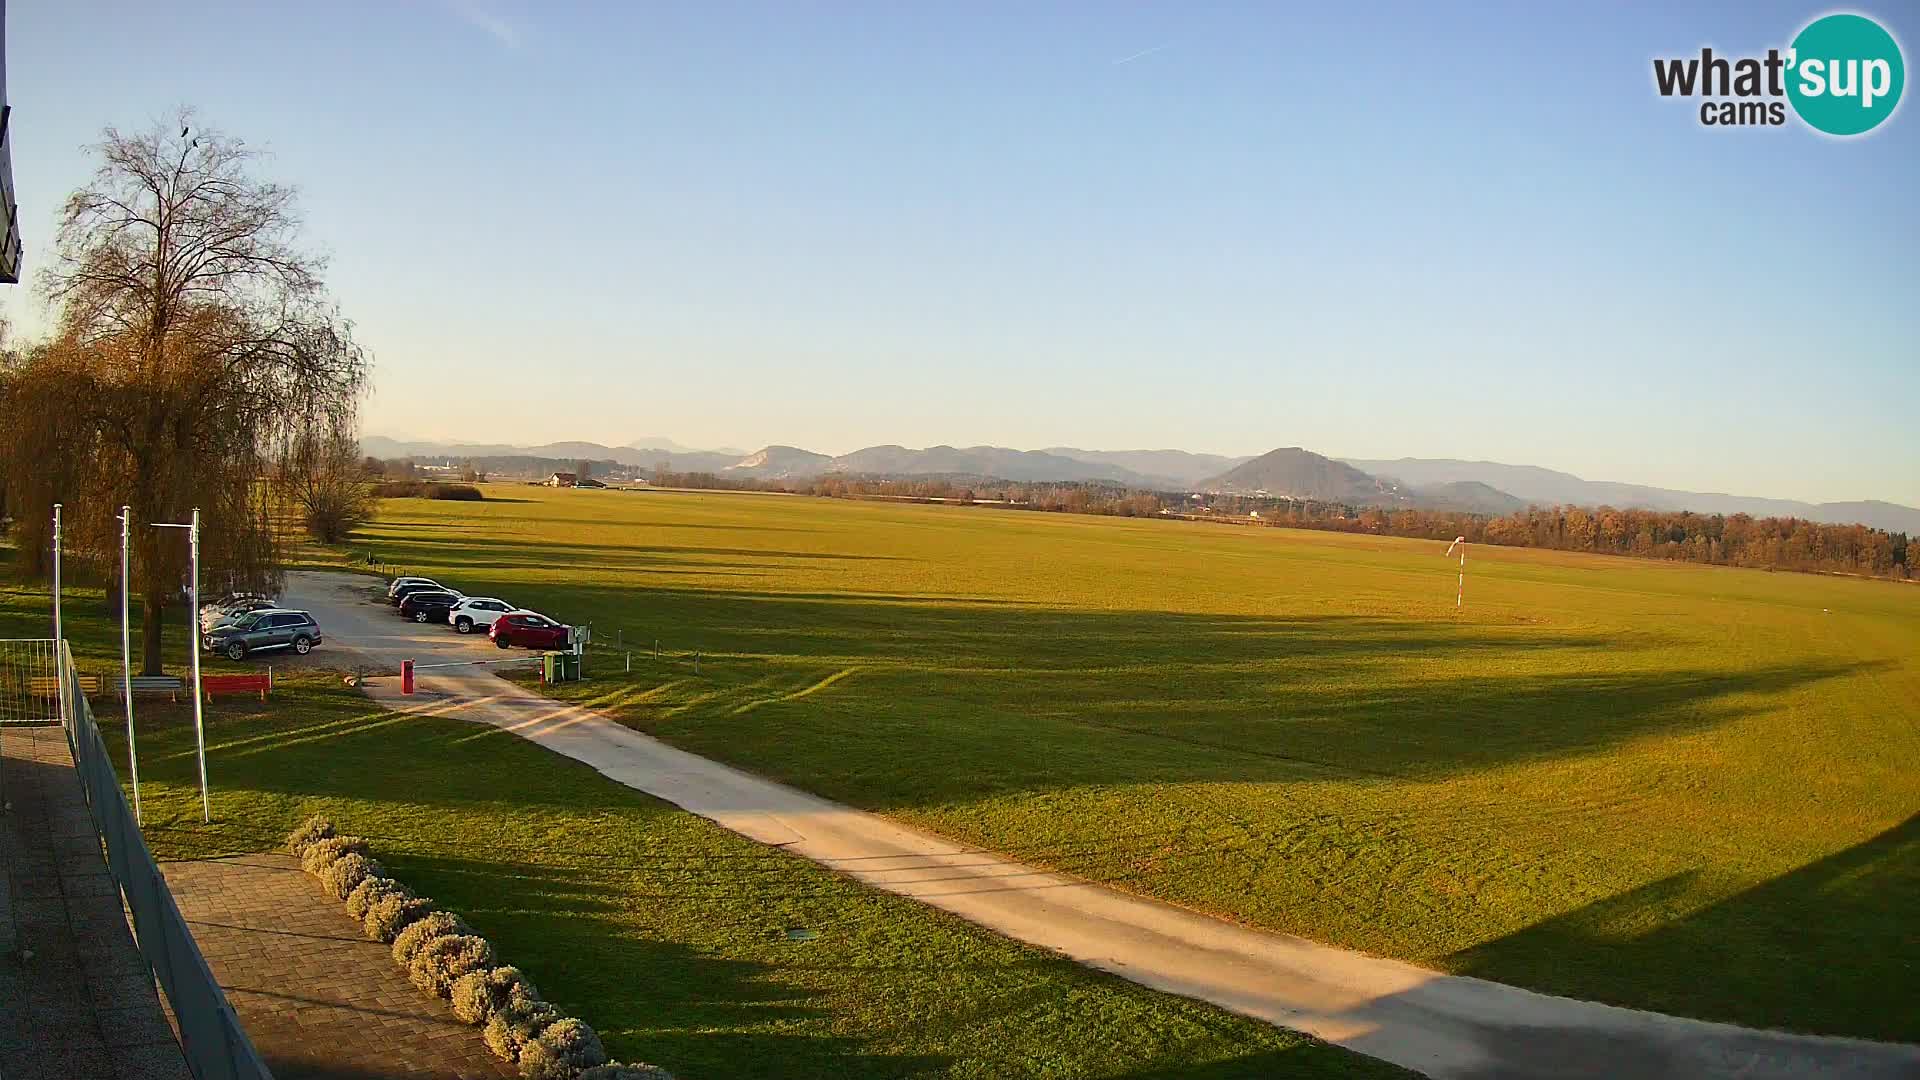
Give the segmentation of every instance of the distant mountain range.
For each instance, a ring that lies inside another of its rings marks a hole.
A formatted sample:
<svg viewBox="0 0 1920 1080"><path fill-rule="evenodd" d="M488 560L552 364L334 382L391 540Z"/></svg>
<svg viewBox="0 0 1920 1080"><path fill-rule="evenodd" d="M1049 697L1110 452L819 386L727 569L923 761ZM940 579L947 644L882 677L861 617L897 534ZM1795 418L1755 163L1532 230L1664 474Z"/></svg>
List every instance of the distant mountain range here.
<svg viewBox="0 0 1920 1080"><path fill-rule="evenodd" d="M1209 492L1268 495L1327 502L1354 504L1401 501L1394 489L1355 467L1297 447L1274 450L1238 465L1215 477L1202 481L1198 486Z"/></svg>
<svg viewBox="0 0 1920 1080"><path fill-rule="evenodd" d="M582 460L613 461L631 468L651 469L663 464L673 472L718 472L741 459L742 454L726 451L691 450L656 446L629 446L611 447L591 442L561 442L528 446L429 441L397 440L381 436L366 436L361 439L362 453L383 458L475 458L536 457L567 461Z"/></svg>
<svg viewBox="0 0 1920 1080"><path fill-rule="evenodd" d="M1342 459L1348 464L1378 477L1418 488L1458 482L1481 483L1531 504L1548 505L1566 504L1730 514L1744 513L1757 517L1800 517L1833 524L1859 523L1896 532L1920 535L1920 509L1877 500L1823 503L1686 491L1614 482L1586 480L1570 474L1539 467L1450 459L1405 458L1394 460Z"/></svg>
<svg viewBox="0 0 1920 1080"><path fill-rule="evenodd" d="M633 469L702 472L768 481L800 480L832 474L887 476L972 476L1019 482L1098 481L1151 490L1250 493L1361 505L1406 506L1500 514L1535 505L1574 505L1798 517L1829 523L1857 523L1920 536L1920 509L1877 500L1822 503L1685 491L1586 479L1541 467L1446 459L1334 459L1294 446L1255 457L1237 457L1172 450L1089 451L1065 446L1025 451L994 446L909 448L895 445L873 446L837 457L779 444L753 452L691 449L664 437L646 437L636 445L612 447L590 442L560 442L529 446L402 440L370 435L361 439L363 453L384 458L529 458L612 461Z"/></svg>

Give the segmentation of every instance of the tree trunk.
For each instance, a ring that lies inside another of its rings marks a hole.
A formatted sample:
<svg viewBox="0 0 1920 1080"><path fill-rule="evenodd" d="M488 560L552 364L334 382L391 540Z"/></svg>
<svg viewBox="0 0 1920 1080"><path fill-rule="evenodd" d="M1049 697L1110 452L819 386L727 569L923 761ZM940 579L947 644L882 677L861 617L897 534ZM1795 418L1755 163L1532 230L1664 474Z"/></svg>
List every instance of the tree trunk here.
<svg viewBox="0 0 1920 1080"><path fill-rule="evenodd" d="M163 633L165 621L165 602L169 591L164 588L150 588L142 596L142 675L164 675L162 667L163 647Z"/></svg>

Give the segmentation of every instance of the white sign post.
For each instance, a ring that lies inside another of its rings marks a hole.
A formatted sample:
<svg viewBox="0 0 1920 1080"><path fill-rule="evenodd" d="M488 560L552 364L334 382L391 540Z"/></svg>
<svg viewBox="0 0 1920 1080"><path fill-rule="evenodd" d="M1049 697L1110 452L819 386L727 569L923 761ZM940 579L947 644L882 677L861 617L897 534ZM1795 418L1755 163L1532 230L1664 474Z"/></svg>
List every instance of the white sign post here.
<svg viewBox="0 0 1920 1080"><path fill-rule="evenodd" d="M1464 592L1464 565L1467 542L1465 536L1459 536L1450 545L1443 557L1451 555L1456 547L1460 549L1459 566L1459 575L1457 584L1456 611L1463 607Z"/></svg>
<svg viewBox="0 0 1920 1080"><path fill-rule="evenodd" d="M203 823L210 823L210 805L207 776L201 679L199 609L200 511L195 507L189 524L154 523L154 527L167 528L183 528L189 530L191 571L189 601L190 650L199 778L203 807Z"/></svg>
<svg viewBox="0 0 1920 1080"><path fill-rule="evenodd" d="M130 507L123 505L120 515L121 531L121 549L120 570L122 598L120 608L123 663L123 700L125 708L130 769L137 823L143 825L143 818L135 741L134 712L131 695L129 546L130 548Z"/></svg>
<svg viewBox="0 0 1920 1080"><path fill-rule="evenodd" d="M62 611L61 613L62 591L62 504L56 502L53 506L52 528L53 590L53 635L56 643L55 648L57 653L58 642L63 638Z"/></svg>

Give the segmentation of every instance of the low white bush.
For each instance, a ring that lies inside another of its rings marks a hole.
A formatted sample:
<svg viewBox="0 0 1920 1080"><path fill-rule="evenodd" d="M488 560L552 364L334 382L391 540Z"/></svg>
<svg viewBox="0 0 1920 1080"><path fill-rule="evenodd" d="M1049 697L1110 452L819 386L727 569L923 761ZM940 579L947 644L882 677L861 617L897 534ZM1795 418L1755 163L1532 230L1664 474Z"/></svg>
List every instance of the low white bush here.
<svg viewBox="0 0 1920 1080"><path fill-rule="evenodd" d="M285 842L287 852L297 858L302 857L310 845L318 840L330 838L336 835L336 825L324 815L314 815L288 835Z"/></svg>
<svg viewBox="0 0 1920 1080"><path fill-rule="evenodd" d="M489 943L478 935L462 934L434 938L419 948L413 955L408 966L409 979L419 988L443 998L448 997L453 982L462 976L495 966L495 956Z"/></svg>
<svg viewBox="0 0 1920 1080"><path fill-rule="evenodd" d="M345 900L360 883L370 877L383 875L383 870L380 864L363 854L348 852L324 867L317 875L322 884L338 899Z"/></svg>
<svg viewBox="0 0 1920 1080"><path fill-rule="evenodd" d="M518 1063L523 1075L530 1080L574 1080L581 1070L605 1064L608 1059L601 1041L596 1032L583 1021L573 1018L564 1018L549 1024L522 1048Z"/></svg>
<svg viewBox="0 0 1920 1080"><path fill-rule="evenodd" d="M436 909L430 899L398 894L387 894L370 903L362 920L364 933L371 940L391 944L402 931L415 922L433 913Z"/></svg>
<svg viewBox="0 0 1920 1080"><path fill-rule="evenodd" d="M484 1040L495 1055L512 1064L518 1064L523 1049L549 1025L562 1018L557 1009L548 1003L536 1000L524 1003L520 1008L499 1012L489 1019L484 1030Z"/></svg>
<svg viewBox="0 0 1920 1080"><path fill-rule="evenodd" d="M450 990L450 1002L457 1018L468 1024L483 1025L497 1013L511 1010L523 1004L538 1001L538 991L517 967L502 966L468 973L455 980Z"/></svg>
<svg viewBox="0 0 1920 1080"><path fill-rule="evenodd" d="M304 872L316 876L335 861L349 854L357 854L363 857L370 857L370 850L363 838L349 836L333 836L315 840L308 844L301 856L301 865Z"/></svg>
<svg viewBox="0 0 1920 1080"><path fill-rule="evenodd" d="M629 1064L610 1062L605 1064L586 1069L578 1074L577 1080L675 1080L671 1073L660 1067L647 1064Z"/></svg>
<svg viewBox="0 0 1920 1080"><path fill-rule="evenodd" d="M346 898L346 908L348 915L356 921L364 921L368 910L376 901L390 895L412 896L411 891L393 878L382 875L370 875L355 886Z"/></svg>
<svg viewBox="0 0 1920 1080"><path fill-rule="evenodd" d="M416 920L398 933L393 940L391 953L395 961L404 968L409 967L416 952L432 940L446 936L469 934L471 929L456 915L443 911L434 911Z"/></svg>

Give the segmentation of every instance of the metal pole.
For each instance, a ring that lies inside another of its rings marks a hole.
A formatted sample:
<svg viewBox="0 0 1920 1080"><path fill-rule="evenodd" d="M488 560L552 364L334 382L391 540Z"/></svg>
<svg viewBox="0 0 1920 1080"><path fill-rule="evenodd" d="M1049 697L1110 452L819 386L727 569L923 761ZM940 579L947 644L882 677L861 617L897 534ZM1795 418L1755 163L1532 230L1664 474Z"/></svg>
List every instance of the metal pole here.
<svg viewBox="0 0 1920 1080"><path fill-rule="evenodd" d="M53 506L53 609L54 637L57 643L63 636L61 604L62 598L62 504L56 502Z"/></svg>
<svg viewBox="0 0 1920 1080"><path fill-rule="evenodd" d="M122 592L120 609L123 664L123 700L125 708L130 769L137 823L143 825L143 817L135 742L134 713L131 696L130 621L130 557L130 507L123 505L120 517L122 527L120 572ZM198 647L197 624L193 644Z"/></svg>
<svg viewBox="0 0 1920 1080"><path fill-rule="evenodd" d="M208 790L201 677L199 615L200 510L193 508L190 530L191 579L189 612L190 628L189 643L193 681L194 710L197 744L199 775L203 806L203 823L210 823L210 802Z"/></svg>

